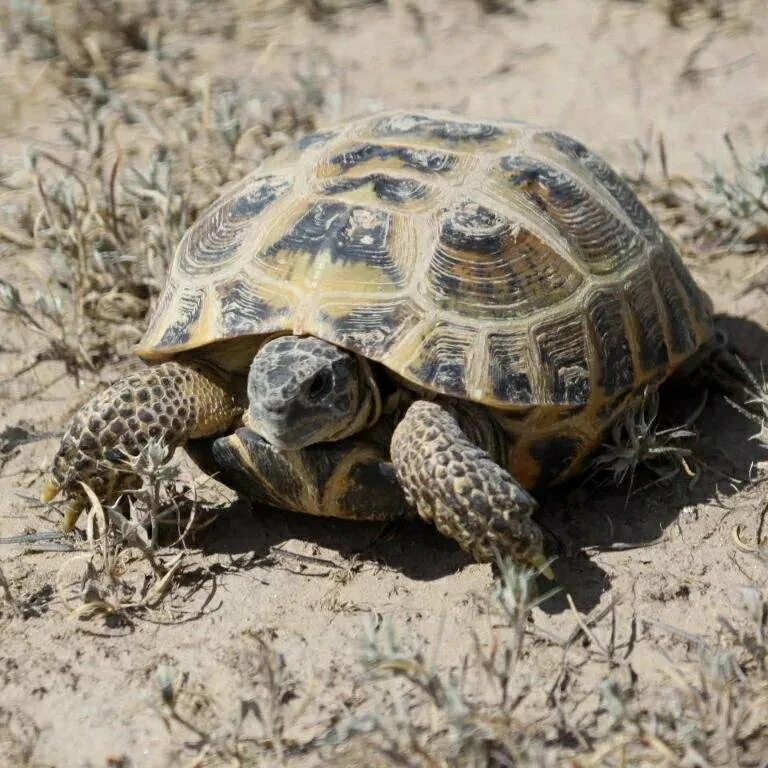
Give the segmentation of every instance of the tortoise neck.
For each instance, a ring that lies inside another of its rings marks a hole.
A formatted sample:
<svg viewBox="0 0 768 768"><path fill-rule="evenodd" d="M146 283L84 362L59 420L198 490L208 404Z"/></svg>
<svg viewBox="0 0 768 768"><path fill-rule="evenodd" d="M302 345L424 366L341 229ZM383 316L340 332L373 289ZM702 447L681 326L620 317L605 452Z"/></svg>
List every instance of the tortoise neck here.
<svg viewBox="0 0 768 768"><path fill-rule="evenodd" d="M340 430L332 435L328 440L337 441L361 432L373 426L379 420L382 410L381 393L369 361L360 355L355 355L357 361L359 373L358 379L359 395L359 406L354 419Z"/></svg>

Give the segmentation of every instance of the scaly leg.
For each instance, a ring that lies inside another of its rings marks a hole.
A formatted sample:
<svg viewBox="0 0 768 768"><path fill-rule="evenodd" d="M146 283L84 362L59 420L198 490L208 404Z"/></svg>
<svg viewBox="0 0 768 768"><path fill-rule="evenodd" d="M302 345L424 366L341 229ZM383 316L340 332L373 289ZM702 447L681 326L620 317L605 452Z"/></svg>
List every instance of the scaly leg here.
<svg viewBox="0 0 768 768"><path fill-rule="evenodd" d="M53 462L53 467L42 494L43 501L51 501L61 491L70 501L64 527L71 528L88 500L80 483L86 483L104 503L111 503L124 491L138 486L138 477L127 470L126 462L137 456L150 439L158 440L172 450L192 438L221 433L231 426L242 410L226 382L204 365L169 362L133 373L94 397L80 408L69 424Z"/></svg>
<svg viewBox="0 0 768 768"><path fill-rule="evenodd" d="M456 541L479 561L491 561L498 554L509 554L517 561L540 568L545 564L541 529L530 519L537 506L533 498L519 485L509 473L493 461L485 450L469 440L452 413L435 403L417 400L410 407L394 432L391 445L392 460L408 501L414 505L423 519L434 523L440 532ZM482 434L483 430L474 425L473 434Z"/></svg>

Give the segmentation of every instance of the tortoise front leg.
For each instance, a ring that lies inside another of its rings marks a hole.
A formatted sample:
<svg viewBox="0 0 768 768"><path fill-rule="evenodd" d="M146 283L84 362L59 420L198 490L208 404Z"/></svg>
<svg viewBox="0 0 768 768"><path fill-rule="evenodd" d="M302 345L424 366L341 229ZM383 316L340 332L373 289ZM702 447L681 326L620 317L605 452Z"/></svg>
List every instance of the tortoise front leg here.
<svg viewBox="0 0 768 768"><path fill-rule="evenodd" d="M439 405L425 401L416 401L410 407L394 432L391 445L392 460L408 501L414 505L423 519L434 523L440 532L456 541L479 561L490 561L498 554L510 554L515 560L540 568L544 566L543 537L540 528L530 519L537 506L535 501L514 479L511 475L492 460L487 452L469 440L454 416ZM479 424L473 424L472 432L481 435L484 431Z"/></svg>
<svg viewBox="0 0 768 768"><path fill-rule="evenodd" d="M212 455L221 472L218 478L252 500L280 508L321 516L363 520L390 520L412 515L385 449L373 443L352 439L316 445L292 451L278 449L249 428L245 427L213 441ZM193 443L187 448L201 465Z"/></svg>
<svg viewBox="0 0 768 768"><path fill-rule="evenodd" d="M89 485L102 502L111 503L124 491L136 487L140 481L127 465L152 438L172 449L192 438L216 434L228 429L242 411L235 396L217 374L203 365L169 362L133 373L94 397L80 408L69 423L53 462L53 467L42 494L43 501L50 501L61 491L69 500L64 527L71 528L88 500L80 483Z"/></svg>

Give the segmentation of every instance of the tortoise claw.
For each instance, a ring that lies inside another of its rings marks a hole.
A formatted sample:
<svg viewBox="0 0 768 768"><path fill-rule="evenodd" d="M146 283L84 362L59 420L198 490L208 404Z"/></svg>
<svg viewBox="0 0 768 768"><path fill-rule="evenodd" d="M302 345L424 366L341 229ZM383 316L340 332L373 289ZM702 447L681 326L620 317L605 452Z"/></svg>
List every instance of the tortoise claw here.
<svg viewBox="0 0 768 768"><path fill-rule="evenodd" d="M67 533L73 531L76 525L84 506L81 502L73 500L66 507L64 513L64 518L61 525L63 531Z"/></svg>
<svg viewBox="0 0 768 768"><path fill-rule="evenodd" d="M72 499L67 504L64 511L64 517L62 523L62 530L65 532L71 532L75 527L82 511L84 507L82 501ZM55 499L62 489L61 485L51 476L47 476L40 494L40 500L45 503L49 503Z"/></svg>
<svg viewBox="0 0 768 768"><path fill-rule="evenodd" d="M53 477L49 476L46 479L40 495L40 500L45 503L53 501L60 491L61 487L60 485Z"/></svg>

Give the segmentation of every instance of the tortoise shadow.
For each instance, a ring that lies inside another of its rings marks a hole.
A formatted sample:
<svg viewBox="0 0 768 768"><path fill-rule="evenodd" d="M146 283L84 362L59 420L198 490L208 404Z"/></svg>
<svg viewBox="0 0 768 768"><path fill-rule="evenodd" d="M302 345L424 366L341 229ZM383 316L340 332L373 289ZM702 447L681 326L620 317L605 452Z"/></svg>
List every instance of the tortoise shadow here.
<svg viewBox="0 0 768 768"><path fill-rule="evenodd" d="M248 555L246 562L253 563L273 559L282 545L291 540L298 540L337 552L342 559L373 563L400 572L415 580L431 581L460 570L474 561L453 542L439 534L432 526L414 518L388 522L356 521L313 516L274 508L241 497L226 509L200 543L206 553L227 554L234 556Z"/></svg>
<svg viewBox="0 0 768 768"><path fill-rule="evenodd" d="M734 408L720 392L697 385L689 379L671 379L660 390L660 422L663 427L683 424L707 396L707 401L694 426L698 436L694 451L705 467L695 482L681 471L669 481L662 482L649 470L638 472L633 483L634 493L628 494L628 486L616 487L603 475L602 480L594 477L549 490L538 498L542 509L536 518L557 543L558 558L552 565L561 591L541 606L547 613L558 613L569 609L565 595L570 594L578 610L589 613L611 587L610 575L587 555L585 549L631 549L651 545L659 541L685 508L721 502L743 488L755 463L767 457L765 451L753 438L758 426ZM742 360L754 370L759 367L768 344L768 334L758 323L727 315L716 315L716 328L724 332Z"/></svg>
<svg viewBox="0 0 768 768"><path fill-rule="evenodd" d="M552 565L560 592L540 606L549 614L569 610L565 595L570 594L578 610L589 613L611 587L610 576L584 550L649 544L657 540L687 506L708 503L735 493L736 489L727 477L745 481L761 450L758 443L750 439L757 429L754 423L741 415L717 393L712 391L695 426L700 436L697 449L711 470L705 470L694 486L681 474L668 483L649 485L653 475L643 472L635 476L634 487L644 489L628 497L626 487L620 489L591 477L538 494L540 509L536 518L557 544L557 559ZM455 544L418 519L405 519L391 523L351 521L316 517L270 508L241 499L232 504L203 537L202 545L206 552L239 556L248 554L250 563L272 556L272 549L294 538L337 552L343 557L385 566L417 580L434 580L460 570L475 562ZM745 361L754 367L767 347L768 333L755 322L721 314L715 320ZM683 380L667 383L660 392L660 412L666 425L681 424L700 404L705 390Z"/></svg>

